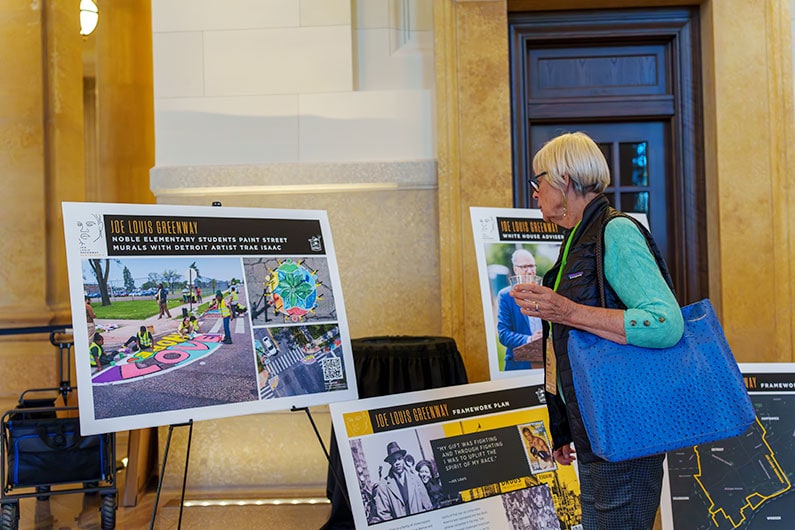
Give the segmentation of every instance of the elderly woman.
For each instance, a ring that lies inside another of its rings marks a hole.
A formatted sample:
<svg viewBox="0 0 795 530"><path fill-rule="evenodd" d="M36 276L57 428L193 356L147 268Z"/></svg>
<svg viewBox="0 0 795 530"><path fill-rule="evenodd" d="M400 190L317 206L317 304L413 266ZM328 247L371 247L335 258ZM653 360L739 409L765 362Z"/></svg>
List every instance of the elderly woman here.
<svg viewBox="0 0 795 530"><path fill-rule="evenodd" d="M511 293L525 315L545 320L545 379L554 457L559 464L568 465L575 461L574 443L579 469L584 529L652 529L659 502L663 472L663 454L617 462L604 461L593 453L581 418L567 352L568 333L574 327L618 343L661 348L673 346L682 336L684 325L680 309L671 289L671 280L659 251L650 234L610 206L603 192L610 182L608 165L596 143L584 133L570 133L551 139L535 156L533 160L534 177L529 181L544 218L564 229L566 236L556 263L546 274L542 286L521 284ZM603 308L597 274L597 261L604 257L605 303ZM596 243L601 236L603 256L598 256Z"/></svg>

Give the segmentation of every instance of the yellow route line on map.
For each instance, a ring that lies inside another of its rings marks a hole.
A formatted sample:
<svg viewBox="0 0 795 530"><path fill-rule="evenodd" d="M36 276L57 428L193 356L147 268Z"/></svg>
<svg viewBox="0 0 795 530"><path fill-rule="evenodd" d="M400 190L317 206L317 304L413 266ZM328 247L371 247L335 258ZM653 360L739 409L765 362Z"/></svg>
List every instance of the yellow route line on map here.
<svg viewBox="0 0 795 530"><path fill-rule="evenodd" d="M766 440L766 430L757 417L756 422L762 431L762 440L769 452L765 454L765 457L781 483L786 483L786 487L767 496L755 492L745 497L746 503L740 510L742 517L737 523L727 515L724 508L717 508L707 489L700 479L702 473L701 464L701 456L698 450L698 446L694 447L698 465L698 473L693 476L710 502L709 512L714 523L718 526L720 525L717 519L718 514L722 515L724 519L728 521L732 524L732 528L737 528L746 520L745 509L748 508L755 509L765 501L781 494L787 491L791 488L791 484L782 470L775 457L775 453ZM752 498L759 498L758 502L753 503Z"/></svg>

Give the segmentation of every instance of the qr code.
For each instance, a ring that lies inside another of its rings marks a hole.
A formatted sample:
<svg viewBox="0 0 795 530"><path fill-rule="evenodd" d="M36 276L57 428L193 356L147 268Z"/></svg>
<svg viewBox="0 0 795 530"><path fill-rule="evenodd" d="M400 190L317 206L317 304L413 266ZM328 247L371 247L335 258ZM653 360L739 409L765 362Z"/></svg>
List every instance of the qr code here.
<svg viewBox="0 0 795 530"><path fill-rule="evenodd" d="M325 381L331 381L338 380L343 378L342 367L342 359L338 357L329 357L321 360L322 365L323 379Z"/></svg>

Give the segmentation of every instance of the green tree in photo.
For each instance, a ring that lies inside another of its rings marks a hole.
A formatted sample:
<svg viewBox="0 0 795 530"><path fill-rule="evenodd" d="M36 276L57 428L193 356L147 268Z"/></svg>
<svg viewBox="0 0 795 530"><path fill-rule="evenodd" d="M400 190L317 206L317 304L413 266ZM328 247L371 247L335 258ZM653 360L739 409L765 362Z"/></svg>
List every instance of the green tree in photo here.
<svg viewBox="0 0 795 530"><path fill-rule="evenodd" d="M142 284L141 289L156 289L159 283L163 282L162 277L157 273L149 273L147 277L147 281Z"/></svg>
<svg viewBox="0 0 795 530"><path fill-rule="evenodd" d="M123 278L124 288L127 293L132 293L135 289L135 282L129 269L126 265L123 270Z"/></svg>
<svg viewBox="0 0 795 530"><path fill-rule="evenodd" d="M174 292L174 284L181 279L182 275L174 270L170 269L164 271L161 275L163 283L168 285L169 291Z"/></svg>

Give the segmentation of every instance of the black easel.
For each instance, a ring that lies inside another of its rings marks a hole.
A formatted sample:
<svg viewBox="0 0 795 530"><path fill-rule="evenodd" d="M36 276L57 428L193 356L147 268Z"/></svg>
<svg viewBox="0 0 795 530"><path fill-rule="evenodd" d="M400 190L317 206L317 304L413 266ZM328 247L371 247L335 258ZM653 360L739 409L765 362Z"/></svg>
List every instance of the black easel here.
<svg viewBox="0 0 795 530"><path fill-rule="evenodd" d="M322 448L327 461L331 464L329 452L326 447L314 421L308 407L304 407L298 408L292 405L291 410L293 412L304 410L312 426L318 440ZM329 468L339 484L345 484L344 483L333 465L329 465ZM351 503L347 491L342 491L342 493L349 510L351 510Z"/></svg>
<svg viewBox="0 0 795 530"><path fill-rule="evenodd" d="M186 453L185 464L180 501L180 509L177 529L181 528L181 524L185 494L191 443L193 426L193 421L191 418L187 423L173 424L169 426L169 431L165 448L162 465L155 498L150 526L150 530L153 530L163 481L166 467L172 434L175 427L185 426L189 426L189 430Z"/></svg>

